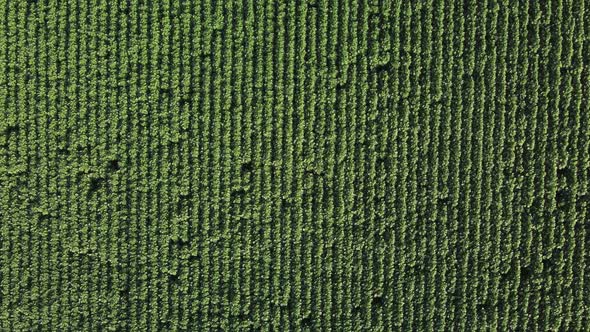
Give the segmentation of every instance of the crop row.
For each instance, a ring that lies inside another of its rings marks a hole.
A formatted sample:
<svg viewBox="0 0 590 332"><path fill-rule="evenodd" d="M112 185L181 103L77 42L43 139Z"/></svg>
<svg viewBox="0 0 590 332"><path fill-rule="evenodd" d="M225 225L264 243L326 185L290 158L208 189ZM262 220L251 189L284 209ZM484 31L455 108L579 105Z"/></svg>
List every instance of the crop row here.
<svg viewBox="0 0 590 332"><path fill-rule="evenodd" d="M590 116L588 100L589 12L584 0L554 0L542 2L429 0L425 1L378 0L252 1L16 1L0 0L0 247L0 330L375 330L583 330L588 323L588 213L590 198Z"/></svg>

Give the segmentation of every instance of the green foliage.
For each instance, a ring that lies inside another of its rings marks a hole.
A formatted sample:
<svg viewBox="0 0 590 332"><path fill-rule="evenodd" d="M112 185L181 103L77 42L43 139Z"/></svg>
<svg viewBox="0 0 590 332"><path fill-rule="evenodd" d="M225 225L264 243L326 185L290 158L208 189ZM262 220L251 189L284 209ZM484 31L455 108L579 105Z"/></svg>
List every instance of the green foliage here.
<svg viewBox="0 0 590 332"><path fill-rule="evenodd" d="M589 14L585 0L517 1L390 0L236 1L105 1L0 0L0 291L0 331L251 331L266 330L405 331L489 330L512 331L582 331L590 326L588 234L590 201Z"/></svg>

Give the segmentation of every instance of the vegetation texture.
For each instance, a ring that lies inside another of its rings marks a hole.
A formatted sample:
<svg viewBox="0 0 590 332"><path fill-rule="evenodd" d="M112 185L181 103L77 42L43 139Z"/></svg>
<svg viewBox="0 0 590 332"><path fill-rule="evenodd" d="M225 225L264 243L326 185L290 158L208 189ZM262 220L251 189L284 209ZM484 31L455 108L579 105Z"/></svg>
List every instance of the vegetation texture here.
<svg viewBox="0 0 590 332"><path fill-rule="evenodd" d="M305 1L203 0L0 0L0 331L256 331L260 330L361 331L586 331L590 325L590 6L585 0L516 1L468 0L309 0Z"/></svg>

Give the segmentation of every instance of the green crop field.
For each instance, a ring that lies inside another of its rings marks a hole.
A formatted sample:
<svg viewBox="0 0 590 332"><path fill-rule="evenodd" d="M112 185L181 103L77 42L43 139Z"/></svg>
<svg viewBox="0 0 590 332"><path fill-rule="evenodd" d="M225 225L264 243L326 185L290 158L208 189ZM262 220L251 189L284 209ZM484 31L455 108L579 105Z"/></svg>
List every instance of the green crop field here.
<svg viewBox="0 0 590 332"><path fill-rule="evenodd" d="M585 0L510 1L496 0L0 0L0 331L590 331L590 4Z"/></svg>

